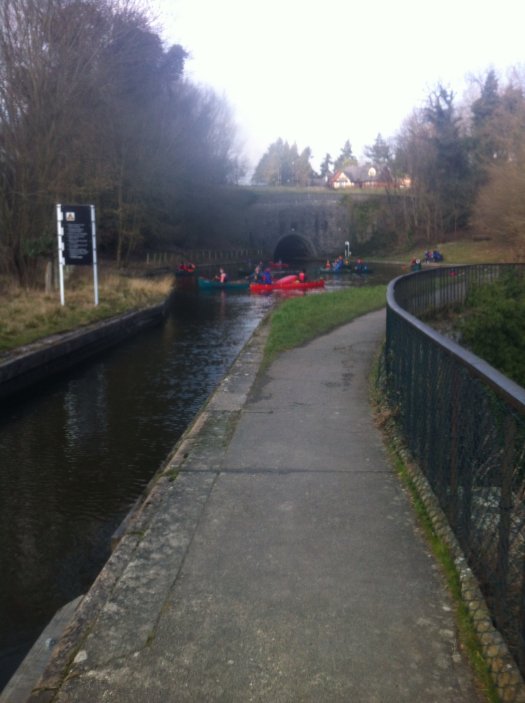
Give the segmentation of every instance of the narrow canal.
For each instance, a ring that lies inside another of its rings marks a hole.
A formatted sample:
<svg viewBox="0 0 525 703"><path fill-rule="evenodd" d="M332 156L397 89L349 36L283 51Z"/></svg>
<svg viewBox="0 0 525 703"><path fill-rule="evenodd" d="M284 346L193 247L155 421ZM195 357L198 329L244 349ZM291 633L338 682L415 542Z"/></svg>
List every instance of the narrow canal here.
<svg viewBox="0 0 525 703"><path fill-rule="evenodd" d="M143 333L95 360L7 404L0 411L0 451L1 463L0 504L0 691L46 623L62 605L87 590L107 558L111 535L223 375L270 305L270 298L245 294L175 293L165 325Z"/></svg>
<svg viewBox="0 0 525 703"><path fill-rule="evenodd" d="M109 556L110 537L221 378L272 303L271 297L237 293L176 292L165 324L141 334L100 357L5 404L0 411L0 692L47 622L60 607L88 589ZM370 277L370 282L385 282L394 275L391 270ZM335 287L346 284L339 280L326 284Z"/></svg>

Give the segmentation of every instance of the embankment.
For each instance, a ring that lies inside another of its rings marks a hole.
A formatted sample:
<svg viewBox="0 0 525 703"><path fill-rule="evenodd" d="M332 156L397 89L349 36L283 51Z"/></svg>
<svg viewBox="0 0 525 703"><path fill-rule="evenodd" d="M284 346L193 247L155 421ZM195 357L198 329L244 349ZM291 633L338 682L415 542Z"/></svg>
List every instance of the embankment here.
<svg viewBox="0 0 525 703"><path fill-rule="evenodd" d="M4 399L56 374L65 371L149 327L162 323L165 318L167 302L161 304L92 324L73 331L48 337L18 349L4 360L0 360L0 399Z"/></svg>

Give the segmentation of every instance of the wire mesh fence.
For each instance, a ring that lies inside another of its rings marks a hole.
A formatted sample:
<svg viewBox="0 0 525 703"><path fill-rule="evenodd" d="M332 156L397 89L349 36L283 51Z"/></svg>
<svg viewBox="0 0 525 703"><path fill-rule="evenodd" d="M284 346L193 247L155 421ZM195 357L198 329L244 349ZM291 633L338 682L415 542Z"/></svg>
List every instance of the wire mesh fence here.
<svg viewBox="0 0 525 703"><path fill-rule="evenodd" d="M496 281L509 265L484 265L480 266L442 268L401 277L389 284L387 299L387 336L385 350L386 391L405 441L431 486L481 587L496 626L504 637L521 671L525 672L525 390L456 343L433 330L421 320L450 306L462 305L471 286ZM525 267L514 266L521 275L525 275Z"/></svg>

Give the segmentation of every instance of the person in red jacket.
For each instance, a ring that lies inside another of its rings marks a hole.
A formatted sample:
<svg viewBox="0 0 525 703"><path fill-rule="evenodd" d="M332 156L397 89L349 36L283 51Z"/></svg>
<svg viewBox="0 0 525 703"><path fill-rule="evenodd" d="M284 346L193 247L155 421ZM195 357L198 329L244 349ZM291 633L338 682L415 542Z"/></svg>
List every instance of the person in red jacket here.
<svg viewBox="0 0 525 703"><path fill-rule="evenodd" d="M219 281L221 283L226 283L228 279L228 277L226 273L223 268L220 268L220 270L219 275L215 276L215 280Z"/></svg>

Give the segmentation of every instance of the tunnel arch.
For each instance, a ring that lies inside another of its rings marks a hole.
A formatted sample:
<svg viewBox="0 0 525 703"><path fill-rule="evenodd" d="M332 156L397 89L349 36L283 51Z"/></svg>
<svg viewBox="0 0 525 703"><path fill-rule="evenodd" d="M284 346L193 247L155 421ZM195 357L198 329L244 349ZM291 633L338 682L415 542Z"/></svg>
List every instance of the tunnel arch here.
<svg viewBox="0 0 525 703"><path fill-rule="evenodd" d="M316 254L315 249L311 241L305 237L297 234L290 234L281 238L275 247L273 257L274 261L282 260L285 261L292 260L311 259L316 258Z"/></svg>

